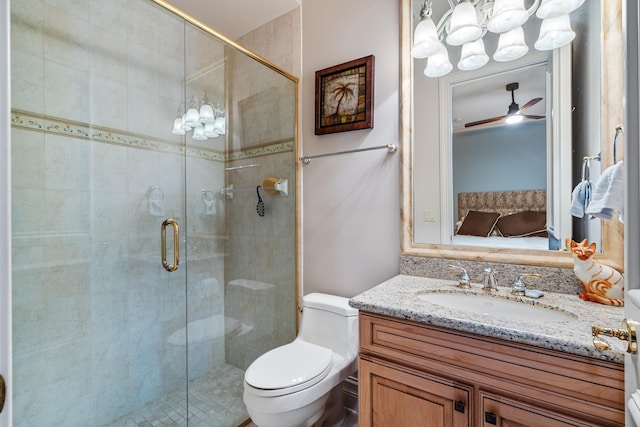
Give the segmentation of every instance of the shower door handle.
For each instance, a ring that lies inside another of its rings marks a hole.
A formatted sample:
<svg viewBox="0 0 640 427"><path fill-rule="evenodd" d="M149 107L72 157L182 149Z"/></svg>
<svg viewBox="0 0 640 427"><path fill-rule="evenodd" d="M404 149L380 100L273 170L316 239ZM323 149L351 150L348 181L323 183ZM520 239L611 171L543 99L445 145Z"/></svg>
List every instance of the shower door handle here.
<svg viewBox="0 0 640 427"><path fill-rule="evenodd" d="M6 387L5 383L4 378L1 374L0 377L0 414L4 408L4 406L6 395Z"/></svg>
<svg viewBox="0 0 640 427"><path fill-rule="evenodd" d="M177 270L179 266L179 228L177 223L174 219L169 218L162 223L161 230L161 253L162 265L167 271L171 272ZM166 230L167 226L173 226L173 241L174 245L173 252L174 252L173 259L173 264L168 264L167 259L166 236Z"/></svg>

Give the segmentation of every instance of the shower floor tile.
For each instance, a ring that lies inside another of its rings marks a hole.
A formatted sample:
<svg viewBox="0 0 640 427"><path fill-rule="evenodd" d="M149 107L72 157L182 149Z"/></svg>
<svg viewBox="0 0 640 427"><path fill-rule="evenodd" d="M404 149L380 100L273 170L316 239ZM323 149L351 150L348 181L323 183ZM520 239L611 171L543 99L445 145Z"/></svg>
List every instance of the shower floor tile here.
<svg viewBox="0 0 640 427"><path fill-rule="evenodd" d="M219 368L189 382L189 416L188 423L189 427L234 427L242 424L248 417L242 398L244 371L230 365L225 364ZM183 388L178 390L152 402L137 410L121 417L103 427L176 427L187 426L187 421L185 417L187 404Z"/></svg>

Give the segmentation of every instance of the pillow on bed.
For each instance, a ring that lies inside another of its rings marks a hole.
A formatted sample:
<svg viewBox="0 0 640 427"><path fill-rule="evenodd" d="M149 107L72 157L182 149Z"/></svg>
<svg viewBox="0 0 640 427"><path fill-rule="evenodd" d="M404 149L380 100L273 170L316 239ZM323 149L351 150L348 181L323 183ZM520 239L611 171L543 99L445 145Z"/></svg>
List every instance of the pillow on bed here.
<svg viewBox="0 0 640 427"><path fill-rule="evenodd" d="M457 234L484 237L488 237L494 228L500 216L500 213L490 212L469 211L463 220L463 222L458 231Z"/></svg>
<svg viewBox="0 0 640 427"><path fill-rule="evenodd" d="M504 237L524 237L529 236L546 237L546 212L530 211L524 211L500 217L497 222L497 227Z"/></svg>

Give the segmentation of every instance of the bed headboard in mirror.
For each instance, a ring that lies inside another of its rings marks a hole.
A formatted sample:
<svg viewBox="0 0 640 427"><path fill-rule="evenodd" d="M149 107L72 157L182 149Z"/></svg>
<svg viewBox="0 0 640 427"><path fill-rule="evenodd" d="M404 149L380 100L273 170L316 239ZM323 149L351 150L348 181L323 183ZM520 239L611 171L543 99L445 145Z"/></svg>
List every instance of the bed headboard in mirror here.
<svg viewBox="0 0 640 427"><path fill-rule="evenodd" d="M595 122L593 114L597 114L598 126L595 139L600 145L602 160L596 167L602 170L614 164L612 144L616 127L623 121L623 38L620 0L595 0L584 5L599 8L597 16L601 29L599 58L607 58L598 65L595 76L589 76L592 86L578 87L581 77L575 73L585 73L586 65L576 62L576 54L557 52L541 60L542 54L533 50L522 59L526 68L547 61L548 73L556 73L558 67L568 73L571 84L547 82L546 110L548 139L557 143L547 145L547 154L565 153L554 161L548 161L546 187L534 186L528 189L546 190L548 216L561 232L547 240L547 249L503 247L496 243L481 245L454 242L455 231L460 225L461 215L457 210L458 192L442 190L454 188L452 168L452 135L456 120L451 111L451 87L474 75L486 78L491 68L500 69L492 61L482 69L474 71L462 78L463 72L452 73L449 77L429 78L422 75L425 60L411 58L412 35L417 17L415 0L401 0L401 46L402 64L401 87L402 109L401 122L403 163L402 250L404 255L569 268L574 264L569 252L556 250L565 237L581 237L569 215L567 193L579 182L582 153L571 141L581 140L591 129L584 129L585 123ZM600 260L621 270L623 266L623 226L616 220L601 222L601 252L598 256ZM562 107L566 114L561 127L553 118ZM432 226L432 239L423 239L420 229ZM573 21L575 32L584 31L584 23ZM589 94L582 99L571 98L577 90ZM421 104L417 118L414 103L417 99ZM572 49L583 49L577 37ZM455 64L457 53L451 51L451 61ZM564 183L556 186L561 175ZM530 97L522 95L522 104ZM556 201L561 194L563 202Z"/></svg>

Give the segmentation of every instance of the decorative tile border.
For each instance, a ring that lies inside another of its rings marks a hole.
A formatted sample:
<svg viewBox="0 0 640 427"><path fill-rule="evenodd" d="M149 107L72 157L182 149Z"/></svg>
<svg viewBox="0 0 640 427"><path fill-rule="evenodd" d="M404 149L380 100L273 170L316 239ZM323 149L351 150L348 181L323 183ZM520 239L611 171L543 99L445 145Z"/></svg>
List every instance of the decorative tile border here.
<svg viewBox="0 0 640 427"><path fill-rule="evenodd" d="M176 154L181 155L184 149L182 144L115 129L88 124L21 110L13 109L11 116L11 125L14 127L94 141L127 146L137 148ZM279 142L269 145L227 154L220 152L199 147L187 147L185 152L188 156L201 158L213 161L224 162L280 153L283 152L294 151L294 140L285 142Z"/></svg>
<svg viewBox="0 0 640 427"><path fill-rule="evenodd" d="M294 146L295 142L294 140L289 140L291 141L277 142L269 145L245 149L238 151L230 152L227 157L228 162L248 158L276 154L284 152L288 152L296 150Z"/></svg>

